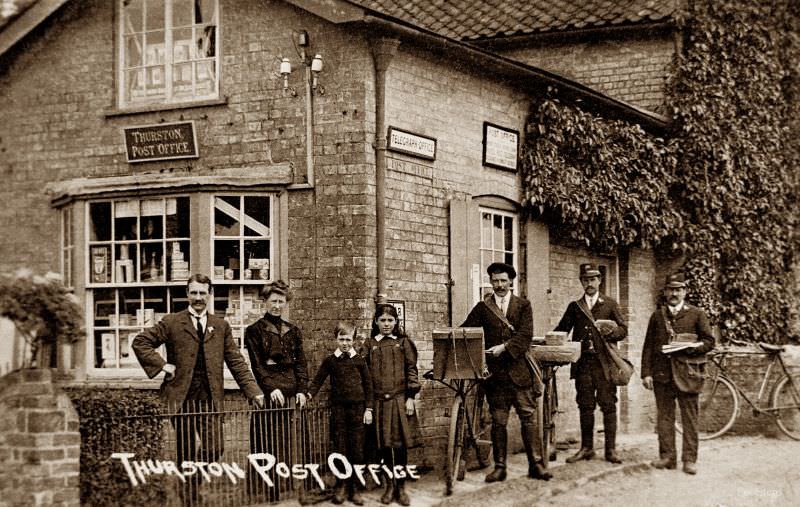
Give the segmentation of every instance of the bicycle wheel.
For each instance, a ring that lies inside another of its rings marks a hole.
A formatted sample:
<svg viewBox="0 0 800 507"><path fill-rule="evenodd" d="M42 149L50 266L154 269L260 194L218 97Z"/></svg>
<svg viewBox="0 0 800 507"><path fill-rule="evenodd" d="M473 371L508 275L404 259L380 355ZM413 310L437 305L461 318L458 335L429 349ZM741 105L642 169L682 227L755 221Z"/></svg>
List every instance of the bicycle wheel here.
<svg viewBox="0 0 800 507"><path fill-rule="evenodd" d="M470 446L474 447L476 453L477 463L467 462L468 470L473 470L482 469L489 465L491 458L491 428L492 424L487 401L486 403L484 392L481 386L477 386L474 393L469 399L467 403L466 413L468 416L468 430L472 433L464 435L469 442ZM461 467L458 480L462 480L467 467ZM462 457L467 453L462 452Z"/></svg>
<svg viewBox="0 0 800 507"><path fill-rule="evenodd" d="M466 423L465 414L465 410L460 396L456 396L453 402L450 414L450 427L448 435L446 462L445 463L445 473L446 495L452 494L454 483L458 476L461 465L461 457L463 448L464 434Z"/></svg>
<svg viewBox="0 0 800 507"><path fill-rule="evenodd" d="M775 386L772 396L771 408L776 417L776 422L780 429L788 436L796 440L800 440L800 375L797 374L789 376L784 376Z"/></svg>
<svg viewBox="0 0 800 507"><path fill-rule="evenodd" d="M551 459L551 451L555 451L555 431L554 416L556 411L555 404L555 397L553 379L549 379L543 388L540 412L540 454L542 458L545 468Z"/></svg>
<svg viewBox="0 0 800 507"><path fill-rule="evenodd" d="M549 454L542 454L542 459L546 461L555 461L557 456L556 441L556 424L555 420L558 410L558 403L557 382L554 370L550 380L550 385L549 394L546 407L547 407L550 415L550 418L548 428L548 440Z"/></svg>
<svg viewBox="0 0 800 507"><path fill-rule="evenodd" d="M707 378L704 383L703 389L699 396L699 410L697 427L699 440L709 440L720 436L730 429L738 416L739 406L739 398L732 382L722 375L714 378ZM675 426L678 431L682 433L682 424L676 420Z"/></svg>

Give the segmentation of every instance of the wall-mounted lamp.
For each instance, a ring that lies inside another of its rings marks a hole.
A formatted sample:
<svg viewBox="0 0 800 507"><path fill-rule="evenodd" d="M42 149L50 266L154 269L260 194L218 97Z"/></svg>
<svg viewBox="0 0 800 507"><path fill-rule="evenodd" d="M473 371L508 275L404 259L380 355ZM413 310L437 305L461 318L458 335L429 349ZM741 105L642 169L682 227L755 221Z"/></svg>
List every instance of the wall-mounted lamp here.
<svg viewBox="0 0 800 507"><path fill-rule="evenodd" d="M309 44L308 32L302 31L298 35L297 46L299 46L300 63L306 67L306 77L312 93L324 94L324 88L319 82L319 75L323 69L323 60L321 54L316 54L313 58L309 59L306 53L306 48ZM289 86L289 76L292 72L292 66L290 60L285 57L281 59L279 71L283 79L283 87L284 93L289 92L295 97L297 94L294 88Z"/></svg>
<svg viewBox="0 0 800 507"><path fill-rule="evenodd" d="M312 89L316 91L319 85L318 81L319 75L323 69L323 61L321 55L316 54L311 62L312 84ZM324 89L320 89L320 93L324 93Z"/></svg>
<svg viewBox="0 0 800 507"><path fill-rule="evenodd" d="M291 64L288 58L283 58L280 63L280 73L283 78L283 88L284 92L290 90L288 80L292 70ZM291 87L292 96L296 96L296 91Z"/></svg>

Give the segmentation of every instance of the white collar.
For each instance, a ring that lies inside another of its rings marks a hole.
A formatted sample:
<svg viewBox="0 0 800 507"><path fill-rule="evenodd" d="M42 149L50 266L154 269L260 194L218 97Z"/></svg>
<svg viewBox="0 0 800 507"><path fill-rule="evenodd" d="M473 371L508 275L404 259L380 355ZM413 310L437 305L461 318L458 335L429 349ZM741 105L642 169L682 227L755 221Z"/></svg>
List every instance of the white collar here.
<svg viewBox="0 0 800 507"><path fill-rule="evenodd" d="M349 354L348 354L350 358L355 357L357 354L354 348L351 347L349 350ZM341 349L337 347L337 348L334 352L334 354L337 358L342 356L343 353Z"/></svg>
<svg viewBox="0 0 800 507"><path fill-rule="evenodd" d="M190 306L188 310L191 316L202 321L206 319L208 314L208 313L207 309L202 312L201 314L197 314L195 310L192 308Z"/></svg>
<svg viewBox="0 0 800 507"><path fill-rule="evenodd" d="M599 293L599 292L594 295L594 297L591 297L585 294L584 298L588 306L591 308L600 300Z"/></svg>
<svg viewBox="0 0 800 507"><path fill-rule="evenodd" d="M685 301L682 301L679 305L675 306L667 305L669 310L672 315L676 315L678 313L683 309L685 305Z"/></svg>
<svg viewBox="0 0 800 507"><path fill-rule="evenodd" d="M507 292L505 296L500 296L495 293L493 294L495 301L498 305L499 306L503 303L504 299L506 301L510 301L511 291Z"/></svg>
<svg viewBox="0 0 800 507"><path fill-rule="evenodd" d="M396 338L393 334L391 335L385 335L379 334L374 337L374 339L378 342L385 338L392 339L396 339Z"/></svg>

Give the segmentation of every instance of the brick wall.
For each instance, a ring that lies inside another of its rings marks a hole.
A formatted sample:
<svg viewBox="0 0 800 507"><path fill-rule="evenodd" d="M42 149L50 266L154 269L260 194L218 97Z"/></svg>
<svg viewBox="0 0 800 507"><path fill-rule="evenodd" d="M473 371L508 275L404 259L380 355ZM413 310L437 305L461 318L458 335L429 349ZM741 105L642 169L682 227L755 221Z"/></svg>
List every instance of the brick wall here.
<svg viewBox="0 0 800 507"><path fill-rule="evenodd" d="M611 274L607 277L617 280L606 280L606 286L610 288L617 287L618 297L611 295L617 299L628 327L628 336L620 345L620 350L636 366L636 371L628 386L618 388L619 430L628 432L647 431L653 427L655 406L652 394L642 388L639 373L639 367L641 359L641 350L649 317L655 307L656 262L652 252L634 249L619 256L616 263L613 258L591 253L583 248L566 243L559 243L553 230L550 253L550 293L548 297L551 318L549 330L556 326L568 304L582 296L583 290L578 277L579 264L589 262L608 265ZM579 439L578 413L575 398L574 381L570 380L568 366L558 370L558 384L561 416L559 422L559 439ZM595 426L596 431L602 428L601 418L598 411Z"/></svg>
<svg viewBox="0 0 800 507"><path fill-rule="evenodd" d="M0 378L0 499L0 504L11 506L80 506L79 483L80 435L78 429L78 417L67 395L53 385L50 370L19 370Z"/></svg>
<svg viewBox="0 0 800 507"><path fill-rule="evenodd" d="M664 100L664 85L674 50L674 42L671 34L649 33L622 37L593 38L589 40L571 41L551 41L541 42L528 48L501 50L503 56L556 73L579 82L613 97L650 110L661 111Z"/></svg>
<svg viewBox="0 0 800 507"><path fill-rule="evenodd" d="M431 162L390 152L387 174L387 205L386 272L388 297L405 301L407 330L419 349L419 368L421 373L432 368L433 355L431 333L432 328L449 325L448 300L449 265L450 261L448 200L469 195L496 195L519 202L516 174L482 167L482 130L484 121L523 131L528 99L508 87L486 80L476 68L447 66L417 48L402 44L388 69L386 124L438 139L436 160ZM420 456L417 461L432 466L440 462L452 398L452 392L426 381L419 409L426 446L424 458ZM452 315L452 325L459 325L467 315ZM464 286L453 290L467 290Z"/></svg>

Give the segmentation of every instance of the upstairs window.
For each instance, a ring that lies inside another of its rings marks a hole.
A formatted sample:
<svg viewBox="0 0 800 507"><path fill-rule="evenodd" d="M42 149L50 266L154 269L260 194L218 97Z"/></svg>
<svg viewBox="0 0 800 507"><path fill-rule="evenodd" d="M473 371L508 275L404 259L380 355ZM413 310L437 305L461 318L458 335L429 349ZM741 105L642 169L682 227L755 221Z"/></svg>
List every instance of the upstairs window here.
<svg viewBox="0 0 800 507"><path fill-rule="evenodd" d="M119 97L120 107L132 107L157 104L167 104L214 99L219 96L218 21L218 0L120 0L119 17L120 24L118 32L121 39L119 45Z"/></svg>

